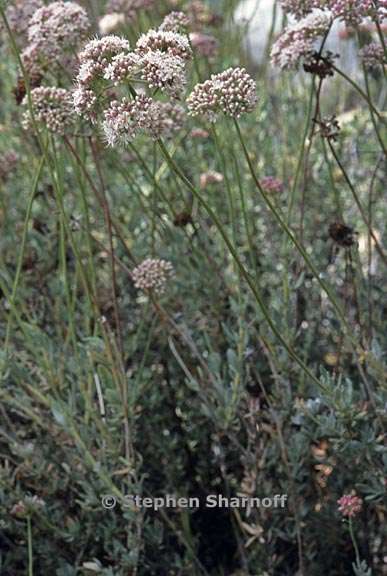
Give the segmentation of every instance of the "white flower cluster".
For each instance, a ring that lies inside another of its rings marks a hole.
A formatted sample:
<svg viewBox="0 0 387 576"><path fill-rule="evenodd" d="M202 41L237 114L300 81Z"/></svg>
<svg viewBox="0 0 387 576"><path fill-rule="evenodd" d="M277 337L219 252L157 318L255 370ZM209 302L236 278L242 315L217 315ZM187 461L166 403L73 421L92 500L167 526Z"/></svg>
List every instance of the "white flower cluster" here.
<svg viewBox="0 0 387 576"><path fill-rule="evenodd" d="M158 293L164 292L168 279L173 274L173 267L171 263L165 260L149 258L145 260L132 271L132 277L136 288L147 291L152 290Z"/></svg>
<svg viewBox="0 0 387 576"><path fill-rule="evenodd" d="M141 59L141 73L142 77L148 84L149 88L157 88L174 98L178 98L183 91L186 85L185 63L180 57L172 55L166 55L158 50L145 53Z"/></svg>
<svg viewBox="0 0 387 576"><path fill-rule="evenodd" d="M76 81L77 85L74 94L74 105L77 112L95 122L101 112L103 119L102 126L109 146L125 145L138 134L145 133L153 138L169 137L177 130L181 128L184 114L182 106L174 102L166 102L154 99L157 93L162 93L173 100L179 100L186 85L186 63L192 56L188 39L176 32L153 29L140 37L133 51L131 51L128 41L117 36L111 35L90 41L79 55L80 65Z"/></svg>
<svg viewBox="0 0 387 576"><path fill-rule="evenodd" d="M73 106L73 100L71 92L65 89L53 87L36 87L31 92L31 99L33 114L35 121L45 126L51 132L59 134L64 134L67 129L72 126L75 120L75 114ZM25 129L29 129L33 123L29 109L24 113L23 120L23 125ZM28 101L26 96L22 104L27 107Z"/></svg>
<svg viewBox="0 0 387 576"><path fill-rule="evenodd" d="M135 99L131 100L125 97L119 101L116 100L111 102L109 107L104 111L104 118L103 127L107 141L110 146L124 145L136 136L140 132L149 128L150 112L153 102L152 98L142 95L138 95Z"/></svg>
<svg viewBox="0 0 387 576"><path fill-rule="evenodd" d="M182 128L185 117L185 112L183 107L177 104L169 102L162 102L156 101L147 96L141 94L131 100L125 97L118 101L112 101L109 106L104 112L103 128L108 145L113 147L118 146L124 146L139 134L144 133L156 140L161 137L170 138L176 132Z"/></svg>
<svg viewBox="0 0 387 576"><path fill-rule="evenodd" d="M87 44L79 55L79 59L80 65L76 81L77 86L74 92L74 105L78 114L86 115L93 122L96 118L96 112L98 101L98 81L103 80L113 61L116 56L123 58L129 53L130 45L126 39L114 35L110 35L102 38L93 39Z"/></svg>
<svg viewBox="0 0 387 576"><path fill-rule="evenodd" d="M192 52L187 38L179 33L171 31L155 30L151 29L146 33L140 36L136 45L136 52L142 55L151 51L159 51L163 53L178 57L185 61L191 60Z"/></svg>

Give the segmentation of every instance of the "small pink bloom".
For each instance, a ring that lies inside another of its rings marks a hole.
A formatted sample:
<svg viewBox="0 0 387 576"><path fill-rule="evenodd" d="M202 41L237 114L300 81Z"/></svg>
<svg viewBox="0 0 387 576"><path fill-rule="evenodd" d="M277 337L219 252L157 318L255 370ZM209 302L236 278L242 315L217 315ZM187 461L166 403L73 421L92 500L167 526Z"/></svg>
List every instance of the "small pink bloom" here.
<svg viewBox="0 0 387 576"><path fill-rule="evenodd" d="M192 137L195 138L208 138L209 136L209 132L205 130L200 128L195 128L197 129L192 129L191 134Z"/></svg>
<svg viewBox="0 0 387 576"><path fill-rule="evenodd" d="M283 183L280 179L270 176L266 176L261 179L261 185L265 192L267 192L272 193L270 192L278 193L282 192L283 188Z"/></svg>
<svg viewBox="0 0 387 576"><path fill-rule="evenodd" d="M218 172L212 170L207 172L200 175L200 186L202 189L206 188L209 184L213 184L220 183L222 182L224 178L222 174Z"/></svg>
<svg viewBox="0 0 387 576"><path fill-rule="evenodd" d="M347 495L343 495L337 502L339 506L338 509L342 516L350 518L354 517L361 511L363 502L361 498L353 494L349 494Z"/></svg>
<svg viewBox="0 0 387 576"><path fill-rule="evenodd" d="M198 32L194 32L189 35L192 46L197 50L197 52L201 55L208 58L212 58L216 55L218 47L218 41L212 36Z"/></svg>

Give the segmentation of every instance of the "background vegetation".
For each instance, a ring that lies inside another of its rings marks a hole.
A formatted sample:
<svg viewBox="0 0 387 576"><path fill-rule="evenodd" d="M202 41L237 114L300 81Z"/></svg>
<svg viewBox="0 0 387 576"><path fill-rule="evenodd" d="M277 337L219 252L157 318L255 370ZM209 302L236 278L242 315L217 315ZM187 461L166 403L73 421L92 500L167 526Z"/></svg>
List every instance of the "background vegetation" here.
<svg viewBox="0 0 387 576"><path fill-rule="evenodd" d="M385 268L385 160L383 108L386 95L383 69L359 70L349 79L338 72L322 80L316 73L279 71L270 64L271 34L262 63L255 64L247 50L248 23L235 22L236 1L225 0L207 5L215 17L204 22L203 29L218 39L218 53L210 59L198 54L189 71L189 87L230 66L245 66L257 82L257 110L241 118L237 127L231 118L222 118L213 126L200 117L188 119L181 133L165 144L172 158L211 209L217 223L165 157L157 143L140 136L124 150L107 148L100 133L82 125L64 138L42 131L43 152L34 129L23 130L20 97L24 81L4 25L2 32L0 88L0 320L1 350L0 501L1 575L171 575L332 576L386 574L383 526L386 516L383 418L386 400L384 353L386 347ZM288 509L227 509L103 510L100 497L105 494L204 496L211 493L260 495L289 494ZM131 273L136 264L149 257L167 259L175 269L163 295L136 290ZM171 9L189 9L190 2L156 2L152 10L142 11L133 24L123 24L119 32L135 43L140 33L157 26ZM364 500L362 510L353 521L343 521L336 500L353 491ZM102 0L86 6L95 26L105 10ZM54 74L43 82L70 88L73 79ZM269 185L264 201L256 175ZM268 176L282 183L272 192Z"/></svg>

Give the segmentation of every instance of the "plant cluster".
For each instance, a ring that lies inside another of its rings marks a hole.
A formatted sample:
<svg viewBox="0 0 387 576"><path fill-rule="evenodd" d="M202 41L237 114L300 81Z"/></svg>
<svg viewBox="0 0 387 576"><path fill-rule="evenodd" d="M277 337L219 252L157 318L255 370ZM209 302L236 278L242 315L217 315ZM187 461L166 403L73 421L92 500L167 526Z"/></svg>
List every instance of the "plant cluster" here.
<svg viewBox="0 0 387 576"><path fill-rule="evenodd" d="M71 1L15 0L1 3L0 228L0 574L6 576L222 576L382 576L387 574L383 527L386 519L385 438L386 375L385 358L386 206L383 197L386 173L385 0L277 0L262 64L256 65L249 54L248 25L234 21L238 0L212 2L177 0L89 0ZM197 498L202 502L216 493L230 499L287 496L287 508L147 508L127 505L127 496ZM356 45L356 71L350 74L342 65L341 50L334 54L325 48L337 22L346 27L339 46ZM285 17L278 35L279 9Z"/></svg>

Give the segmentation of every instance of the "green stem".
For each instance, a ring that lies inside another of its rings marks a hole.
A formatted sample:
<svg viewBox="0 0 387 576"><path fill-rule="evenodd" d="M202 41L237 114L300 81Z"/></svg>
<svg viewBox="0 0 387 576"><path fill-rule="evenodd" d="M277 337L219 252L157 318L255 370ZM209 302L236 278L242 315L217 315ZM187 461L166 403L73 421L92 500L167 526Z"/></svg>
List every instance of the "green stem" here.
<svg viewBox="0 0 387 576"><path fill-rule="evenodd" d="M369 107L379 119L379 120L384 121L383 117L379 110L377 110L373 104L364 90L352 79L345 73L334 65L332 63L332 68L348 82L360 95L368 104Z"/></svg>
<svg viewBox="0 0 387 576"><path fill-rule="evenodd" d="M13 284L10 303L11 307L10 313L8 317L4 349L6 355L8 350L12 325L13 315L12 311L15 303L17 291L19 284L21 272L23 264L24 255L27 239L28 231L28 227L32 211L32 208L43 167L46 158L43 156L40 161L35 175L31 192L28 202L24 225L16 272Z"/></svg>
<svg viewBox="0 0 387 576"><path fill-rule="evenodd" d="M356 562L358 569L361 565L361 562L359 550L353 528L353 523L352 518L349 518L349 530L352 542L354 547L356 558Z"/></svg>
<svg viewBox="0 0 387 576"><path fill-rule="evenodd" d="M345 168L337 154L335 149L332 143L328 139L328 145L331 152L340 170L343 175L346 182L351 191L352 195L362 217L365 224L366 224L368 231L375 243L375 248L383 261L386 266L387 264L387 257L383 250L375 233L372 228L371 224L365 211L360 201L360 199L349 177Z"/></svg>
<svg viewBox="0 0 387 576"><path fill-rule="evenodd" d="M29 514L27 517L27 529L28 551L28 576L33 576L33 557L32 538L32 534L31 517Z"/></svg>
<svg viewBox="0 0 387 576"><path fill-rule="evenodd" d="M160 148L171 168L192 193L205 210L212 220L222 237L238 267L243 277L251 290L262 313L273 333L288 353L302 369L319 388L324 388L320 381L310 370L303 361L296 353L284 338L272 319L261 294L257 286L243 265L239 257L235 248L228 237L220 221L215 213L206 201L200 194L180 169L170 155L163 142L159 139L158 141Z"/></svg>
<svg viewBox="0 0 387 576"><path fill-rule="evenodd" d="M342 310L335 298L330 289L321 278L320 274L302 245L291 230L289 226L281 216L268 196L263 189L256 174L250 157L248 152L237 120L235 120L235 125L244 154L254 181L265 203L277 221L279 225L291 241L304 260L310 270L313 274L320 287L327 296L335 310L343 326L343 331L350 339L355 347L361 346L351 334L351 328L348 323Z"/></svg>

